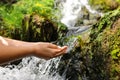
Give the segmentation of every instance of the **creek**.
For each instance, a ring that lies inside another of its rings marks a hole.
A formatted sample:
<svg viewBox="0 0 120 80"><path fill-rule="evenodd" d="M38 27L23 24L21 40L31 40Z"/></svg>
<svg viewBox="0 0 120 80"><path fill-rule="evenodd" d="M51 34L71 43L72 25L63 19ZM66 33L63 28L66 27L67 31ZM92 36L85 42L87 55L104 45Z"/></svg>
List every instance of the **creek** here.
<svg viewBox="0 0 120 80"><path fill-rule="evenodd" d="M62 76L60 76L57 70L60 61L62 56L56 58L46 61L46 60L34 57L29 57L23 58L19 65L8 65L4 67L0 67L0 80L70 80L65 78L65 70ZM92 15L97 15L101 16L102 14L97 12L97 11L91 9L91 8L88 4L88 0L56 0L56 2L59 2L62 16L61 21L63 23L67 26L69 30L66 36L69 36L77 34L78 35L83 32L89 29L90 25L91 25L97 20L94 20L98 17ZM74 46L74 42L76 41L76 38L70 40L66 43L62 43L65 45L68 45L69 47L67 52L70 52L71 48L72 50Z"/></svg>

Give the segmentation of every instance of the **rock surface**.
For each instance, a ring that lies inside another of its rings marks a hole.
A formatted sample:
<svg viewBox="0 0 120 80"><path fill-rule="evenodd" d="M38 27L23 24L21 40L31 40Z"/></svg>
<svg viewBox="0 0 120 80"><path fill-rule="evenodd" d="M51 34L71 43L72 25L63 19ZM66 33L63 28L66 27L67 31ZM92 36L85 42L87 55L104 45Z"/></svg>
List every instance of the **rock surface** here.
<svg viewBox="0 0 120 80"><path fill-rule="evenodd" d="M99 22L92 26L88 40L86 41L79 37L77 40L77 46L72 49L69 54L63 56L60 63L58 71L59 71L60 75L64 76L68 80L120 80L120 9L116 9L118 10L115 10L106 14L105 16L101 18Z"/></svg>
<svg viewBox="0 0 120 80"><path fill-rule="evenodd" d="M39 14L34 14L30 15L26 15L24 19L22 21L22 32L23 36L22 40L29 41L45 41L50 42L48 41L53 41L57 40L58 36L57 27L58 29L58 27L54 25L51 21L43 17L38 15Z"/></svg>

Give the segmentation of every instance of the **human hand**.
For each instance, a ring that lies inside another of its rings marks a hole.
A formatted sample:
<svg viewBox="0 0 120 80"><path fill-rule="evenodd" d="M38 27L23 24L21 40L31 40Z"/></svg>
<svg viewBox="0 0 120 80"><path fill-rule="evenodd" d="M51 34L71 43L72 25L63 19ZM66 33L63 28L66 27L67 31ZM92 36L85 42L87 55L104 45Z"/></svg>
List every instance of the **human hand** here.
<svg viewBox="0 0 120 80"><path fill-rule="evenodd" d="M33 55L39 57L46 59L48 59L60 56L66 53L67 47L67 46L60 47L54 44L50 43L42 42L37 42L39 43L35 43L33 47L34 50Z"/></svg>

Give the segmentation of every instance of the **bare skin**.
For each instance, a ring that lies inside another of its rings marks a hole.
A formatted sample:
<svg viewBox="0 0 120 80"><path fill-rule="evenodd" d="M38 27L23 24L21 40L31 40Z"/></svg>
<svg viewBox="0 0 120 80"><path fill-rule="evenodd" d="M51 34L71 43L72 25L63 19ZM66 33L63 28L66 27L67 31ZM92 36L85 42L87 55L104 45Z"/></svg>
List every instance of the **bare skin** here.
<svg viewBox="0 0 120 80"><path fill-rule="evenodd" d="M67 46L60 47L51 43L43 42L27 42L16 40L5 38L0 36L0 64L11 61L17 59L22 58L28 56L35 56L40 58L49 59L60 56L64 54L65 54L66 50L67 50Z"/></svg>

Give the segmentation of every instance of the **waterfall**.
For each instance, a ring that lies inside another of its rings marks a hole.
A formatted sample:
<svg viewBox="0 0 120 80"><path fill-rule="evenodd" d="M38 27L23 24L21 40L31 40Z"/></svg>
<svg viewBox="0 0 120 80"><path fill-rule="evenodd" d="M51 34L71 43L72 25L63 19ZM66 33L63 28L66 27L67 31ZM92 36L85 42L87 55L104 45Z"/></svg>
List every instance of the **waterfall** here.
<svg viewBox="0 0 120 80"><path fill-rule="evenodd" d="M51 60L46 61L46 60L34 57L25 57L27 58L23 58L21 63L18 65L8 65L4 67L0 67L0 80L64 80L64 77L61 77L57 72L57 70L61 57L51 59ZM62 16L61 22L65 24L69 29L73 27L75 27L76 21L82 17L83 16L82 9L83 6L87 8L86 9L90 12L94 14L99 13L96 11L91 9L89 5L88 4L88 0L61 0L61 1L59 0L62 5L63 5L62 12L63 18ZM74 43L72 42L64 44L70 46L68 50L68 51L74 47L71 43ZM79 33L80 28L79 30L77 30ZM80 30L83 31L83 30L84 29ZM73 39L72 41L74 41Z"/></svg>
<svg viewBox="0 0 120 80"><path fill-rule="evenodd" d="M84 13L83 14L82 8L85 7L89 12L93 14L97 14L101 16L104 14L98 12L95 10L91 9L90 5L88 4L88 0L66 0L66 2L61 4L63 5L63 9L62 7L62 12L63 18L62 16L61 22L65 24L67 27L71 29L71 27L75 27L75 25L78 19L82 19L80 18L83 17Z"/></svg>
<svg viewBox="0 0 120 80"><path fill-rule="evenodd" d="M69 31L68 32L66 35L66 36L77 35L78 35L87 30L90 29L91 25L92 25L97 22L97 18L103 16L103 13L97 11L91 8L88 2L90 0L62 0L61 5L60 3L62 17L61 20L61 22L67 26ZM80 25L75 25L78 24ZM91 17L92 16L94 17Z"/></svg>

